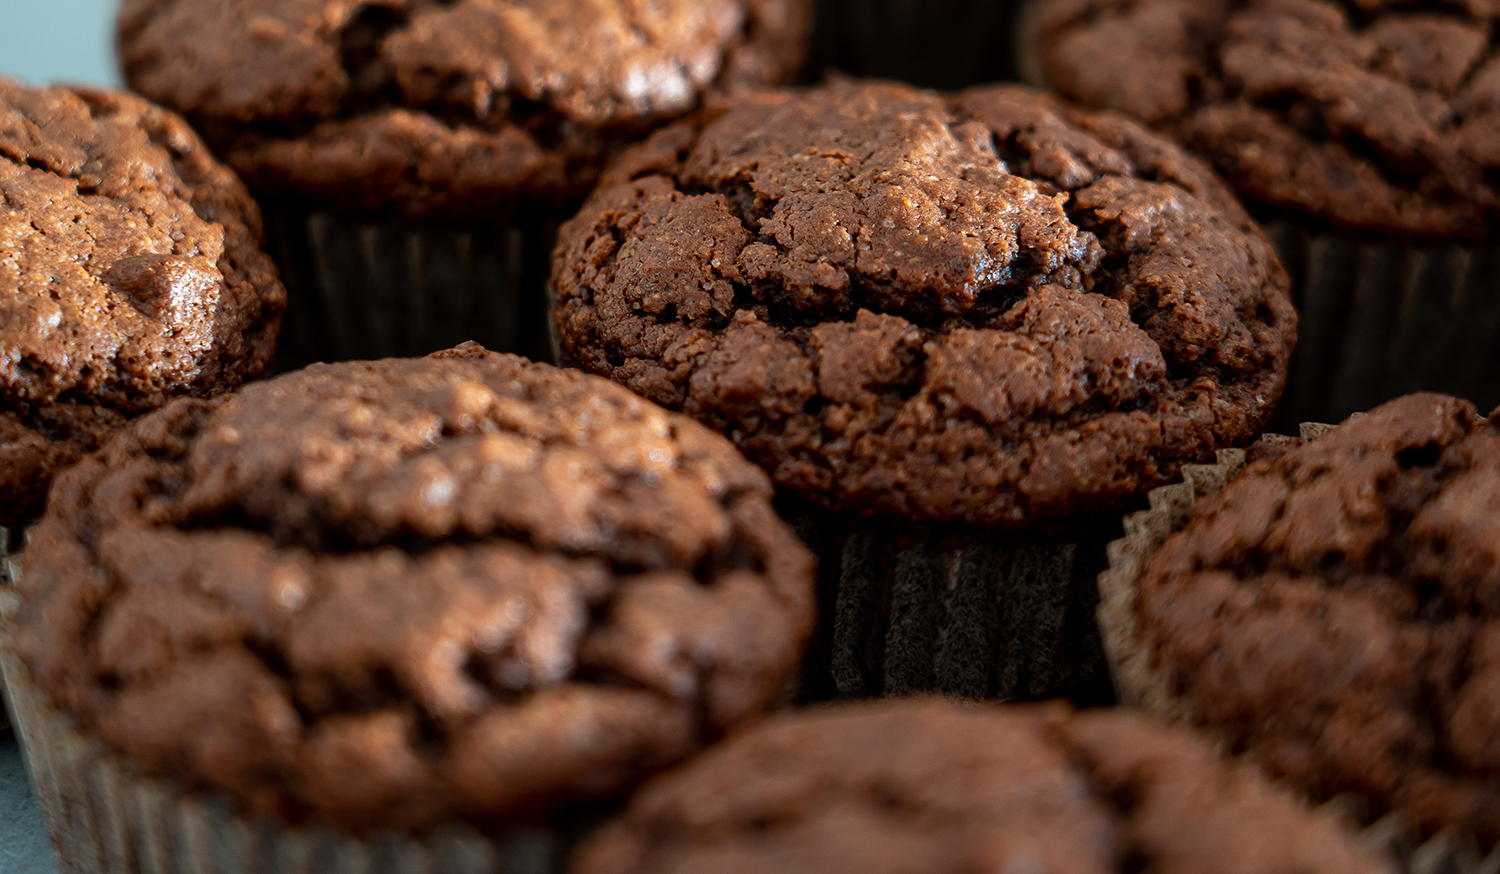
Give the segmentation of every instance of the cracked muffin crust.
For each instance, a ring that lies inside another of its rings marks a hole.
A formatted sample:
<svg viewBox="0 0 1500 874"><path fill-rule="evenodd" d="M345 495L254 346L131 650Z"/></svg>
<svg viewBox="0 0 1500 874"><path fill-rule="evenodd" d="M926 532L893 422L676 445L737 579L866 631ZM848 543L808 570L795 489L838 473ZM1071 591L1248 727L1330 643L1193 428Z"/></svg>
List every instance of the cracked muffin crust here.
<svg viewBox="0 0 1500 874"><path fill-rule="evenodd" d="M246 810L355 831L424 829L463 820L481 827L540 821L569 803L612 797L778 699L795 671L813 620L811 559L770 507L771 484L724 440L603 380L466 346L427 358L315 366L212 401L182 400L136 424L64 476L28 547L15 645L40 689L87 732L161 777L227 792Z"/></svg>
<svg viewBox="0 0 1500 874"><path fill-rule="evenodd" d="M263 234L259 210L234 174L214 161L182 119L130 95L108 91L29 87L0 77L0 524L21 524L39 512L53 473L82 456L130 419L182 395L205 396L225 391L264 371L273 350L286 297L270 260L259 248Z"/></svg>
<svg viewBox="0 0 1500 874"><path fill-rule="evenodd" d="M776 84L799 71L811 21L809 0L247 0L125 0L117 25L125 77L134 89L186 114L257 190L299 194L327 207L451 215L510 206L515 199L552 199L586 192L610 143L693 109L708 88Z"/></svg>
<svg viewBox="0 0 1500 874"><path fill-rule="evenodd" d="M1266 769L1320 799L1349 791L1370 796L1375 816L1396 809L1429 833L1450 825L1470 831L1488 844L1500 838L1500 750L1495 740L1500 722L1500 414L1485 422L1467 401L1425 393L1394 401L1304 446L1263 457L1218 496L1199 501L1189 525L1149 560L1138 584L1138 634L1167 689L1184 702L1196 722L1220 734L1235 750L1248 750Z"/></svg>
<svg viewBox="0 0 1500 874"><path fill-rule="evenodd" d="M1382 872L1390 867L1324 814L1311 812L1276 791L1251 769L1226 765L1200 740L1125 711L1074 712L1058 705L978 709L933 699L844 706L774 718L742 732L682 767L647 784L622 815L581 850L572 874L678 874L682 872L928 872L938 874L981 871L1160 872Z"/></svg>
<svg viewBox="0 0 1500 874"><path fill-rule="evenodd" d="M563 347L584 366L728 434L781 485L834 509L939 522L1018 526L1103 507L1164 481L1182 463L1259 433L1281 391L1296 329L1285 276L1266 239L1204 166L1157 136L1116 117L1075 112L1031 90L1002 85L945 97L896 85L837 80L816 89L748 94L655 135L617 160L580 214L563 227L553 269Z"/></svg>
<svg viewBox="0 0 1500 874"><path fill-rule="evenodd" d="M1486 0L1416 4L1365 0L1036 0L1038 65L1049 85L1083 104L1125 112L1168 131L1211 160L1246 199L1354 229L1398 237L1473 239L1490 235L1500 202L1500 55L1493 37L1500 7Z"/></svg>

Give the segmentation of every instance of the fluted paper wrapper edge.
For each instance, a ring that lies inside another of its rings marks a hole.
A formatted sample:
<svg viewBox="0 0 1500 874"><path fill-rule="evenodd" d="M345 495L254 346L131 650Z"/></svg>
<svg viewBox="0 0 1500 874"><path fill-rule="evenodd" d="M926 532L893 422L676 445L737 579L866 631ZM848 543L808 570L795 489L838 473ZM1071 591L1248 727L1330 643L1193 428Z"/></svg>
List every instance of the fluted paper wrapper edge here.
<svg viewBox="0 0 1500 874"><path fill-rule="evenodd" d="M365 839L318 828L300 829L272 819L249 820L237 814L228 799L212 794L184 792L167 781L152 779L106 749L102 743L79 734L68 717L50 708L18 657L6 647L0 650L0 668L9 687L16 729L61 874L357 874L556 874L563 868L563 837L546 829L515 829L492 840L463 825L421 838L389 834Z"/></svg>

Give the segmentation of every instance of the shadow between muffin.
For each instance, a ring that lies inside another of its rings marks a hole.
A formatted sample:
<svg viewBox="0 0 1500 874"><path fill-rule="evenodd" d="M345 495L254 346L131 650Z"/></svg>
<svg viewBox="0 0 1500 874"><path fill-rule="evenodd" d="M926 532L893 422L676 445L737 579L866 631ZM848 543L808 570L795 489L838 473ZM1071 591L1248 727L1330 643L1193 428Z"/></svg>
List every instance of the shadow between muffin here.
<svg viewBox="0 0 1500 874"><path fill-rule="evenodd" d="M777 509L819 559L818 588L820 624L794 700L804 703L931 691L970 699L1021 700L1064 697L1084 706L1109 705L1115 698L1095 617L1099 599L1095 579L1106 565L1105 545L1121 535L1119 515L1088 515L1038 531L1011 533L860 518L848 513L832 513L783 490Z"/></svg>

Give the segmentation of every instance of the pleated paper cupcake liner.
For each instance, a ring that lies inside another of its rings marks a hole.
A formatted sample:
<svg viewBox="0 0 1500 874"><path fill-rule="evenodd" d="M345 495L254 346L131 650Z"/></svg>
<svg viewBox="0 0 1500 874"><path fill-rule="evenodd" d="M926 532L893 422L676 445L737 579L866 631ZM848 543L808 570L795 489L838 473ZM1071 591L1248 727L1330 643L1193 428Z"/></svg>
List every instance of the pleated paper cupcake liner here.
<svg viewBox="0 0 1500 874"><path fill-rule="evenodd" d="M806 661L798 700L805 702L925 692L996 701L1064 696L1084 704L1109 703L1111 691L1094 615L1098 595L1093 581L1104 565L1104 545L1111 538L1102 523L1082 524L1065 536L1028 536L986 532L916 534L896 526L843 518L798 506L787 515L819 560L820 635Z"/></svg>
<svg viewBox="0 0 1500 874"><path fill-rule="evenodd" d="M557 223L542 220L448 228L414 228L392 223L367 222L268 203L266 209L269 246L288 291L288 308L272 372L287 372L314 362L422 356L473 339L492 351L511 352L544 361L551 359L545 293Z"/></svg>
<svg viewBox="0 0 1500 874"><path fill-rule="evenodd" d="M1293 293L1300 317L1298 348L1292 362L1287 391L1272 427L1283 431L1302 421L1335 421L1415 391L1438 391L1469 399L1485 412L1500 405L1500 246L1414 245L1369 242L1348 234L1314 230L1292 219L1279 219L1266 227L1293 280Z"/></svg>
<svg viewBox="0 0 1500 874"><path fill-rule="evenodd" d="M1153 667L1150 646L1140 640L1136 618L1137 583L1148 559L1174 534L1184 529L1191 519L1196 500L1221 492L1246 466L1245 450L1234 449L1218 451L1215 465L1185 465L1182 482L1153 490L1148 496L1150 509L1124 517L1125 536L1107 545L1108 567L1098 578L1099 596L1098 621L1119 704L1139 708L1167 721L1193 728L1195 721L1190 703L1174 694L1169 680ZM1389 854L1404 874L1500 874L1500 847L1484 848L1471 833L1448 827L1423 842L1415 826L1396 811L1374 820L1368 799L1352 794L1339 795L1322 805L1360 831L1365 842ZM1324 424L1302 424L1298 428L1302 442L1315 439L1336 427ZM1263 439L1269 443L1291 443L1295 438L1268 434Z"/></svg>
<svg viewBox="0 0 1500 874"><path fill-rule="evenodd" d="M817 76L832 68L857 76L894 79L925 87L952 89L1015 79L1015 17L1021 0L818 0L811 70Z"/></svg>
<svg viewBox="0 0 1500 874"><path fill-rule="evenodd" d="M16 558L25 538L25 531L0 526L0 651L7 645L9 623L18 606L18 598L15 588L18 577ZM8 698L4 676L0 673L0 733L10 728L10 724L6 702Z"/></svg>
<svg viewBox="0 0 1500 874"><path fill-rule="evenodd" d="M560 832L543 829L514 829L493 839L463 825L421 838L390 834L364 839L319 828L296 828L271 819L249 820L237 814L228 799L213 794L185 792L166 781L152 779L75 729L70 718L51 709L15 654L0 651L0 666L10 687L12 710L27 766L62 874L398 874L557 874L562 870L569 840Z"/></svg>

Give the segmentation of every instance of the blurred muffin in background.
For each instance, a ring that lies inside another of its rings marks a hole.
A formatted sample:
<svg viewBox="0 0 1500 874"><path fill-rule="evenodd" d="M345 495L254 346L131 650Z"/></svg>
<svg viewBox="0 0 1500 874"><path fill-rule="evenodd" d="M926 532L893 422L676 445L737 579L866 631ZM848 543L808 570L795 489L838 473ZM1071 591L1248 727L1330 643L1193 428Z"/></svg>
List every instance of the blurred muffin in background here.
<svg viewBox="0 0 1500 874"><path fill-rule="evenodd" d="M1167 132L1211 161L1266 224L1290 273L1302 321L1301 340L1277 426L1285 430L1305 421L1334 422L1407 393L1428 389L1462 395L1488 410L1500 398L1500 243L1500 57L1491 38L1500 8L1488 3L1415 4L1334 2L1330 0L1033 0L1021 46L1031 57L1032 78L1087 106L1124 112Z"/></svg>
<svg viewBox="0 0 1500 874"><path fill-rule="evenodd" d="M777 716L750 727L643 787L619 818L581 848L571 874L684 874L688 872L814 874L894 874L912 871L941 874L983 871L1174 872L1229 871L1244 874L1391 872L1394 866L1326 812L1314 811L1275 791L1253 768L1221 762L1204 741L1126 711L1072 711L1060 706L965 707L951 702L910 700L875 704L842 705Z"/></svg>
<svg viewBox="0 0 1500 874"><path fill-rule="evenodd" d="M611 150L696 107L709 89L780 83L801 69L811 17L810 0L693 0L603 5L585 0L347 2L332 0L125 0L118 21L119 53L130 87L185 114L256 192L271 220L274 249L293 297L280 369L312 361L426 354L472 338L496 350L549 355L545 287L554 226L569 201L586 194Z"/></svg>
<svg viewBox="0 0 1500 874"><path fill-rule="evenodd" d="M132 420L181 396L210 397L264 372L273 353L286 296L270 258L262 251L263 231L259 209L234 173L216 162L181 118L128 94L103 90L29 87L0 77L0 391L0 526L23 526L41 512L52 477Z"/></svg>

